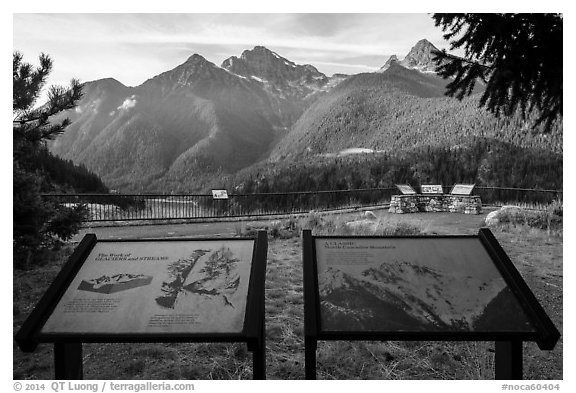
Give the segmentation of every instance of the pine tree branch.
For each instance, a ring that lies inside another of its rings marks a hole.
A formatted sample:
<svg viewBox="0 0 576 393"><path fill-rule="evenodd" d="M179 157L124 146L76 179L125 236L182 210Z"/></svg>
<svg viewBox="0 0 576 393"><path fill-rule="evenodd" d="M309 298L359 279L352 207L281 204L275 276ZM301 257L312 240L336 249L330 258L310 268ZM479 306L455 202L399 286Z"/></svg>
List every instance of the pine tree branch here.
<svg viewBox="0 0 576 393"><path fill-rule="evenodd" d="M536 124L545 124L544 133L550 132L556 118L562 117L562 16L557 14L434 14L435 25L441 27L452 49L463 48L465 52L465 57L450 55L444 51L435 53L435 60L439 65L437 72L445 78L454 78L447 86L446 95L461 99L473 92L475 80L479 77L487 83L480 100L480 106L484 107L497 116L501 114L509 116L519 111L523 119L527 119L529 113L536 112L541 119Z"/></svg>
<svg viewBox="0 0 576 393"><path fill-rule="evenodd" d="M82 86L78 80L72 79L70 88L66 88L59 86L52 86L49 92L48 107L35 110L23 110L21 114L13 120L14 127L14 131L18 133L31 142L37 142L44 139L48 140L63 132L66 127L70 124L70 120L66 117L60 124L54 125L50 125L48 121L50 117L60 112L72 109L77 105L77 101L82 97Z"/></svg>

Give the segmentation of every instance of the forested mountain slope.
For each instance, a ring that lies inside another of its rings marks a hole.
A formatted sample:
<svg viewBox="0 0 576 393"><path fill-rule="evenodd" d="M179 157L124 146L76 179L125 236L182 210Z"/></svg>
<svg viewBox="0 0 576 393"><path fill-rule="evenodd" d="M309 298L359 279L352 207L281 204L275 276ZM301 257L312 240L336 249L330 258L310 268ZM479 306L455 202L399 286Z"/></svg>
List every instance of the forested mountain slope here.
<svg viewBox="0 0 576 393"><path fill-rule="evenodd" d="M314 159L306 159L294 161L283 160L275 162L266 162L241 171L235 175L216 180L210 185L215 188L225 188L236 193L253 193L331 190L389 187L399 183L407 183L417 186L421 184L441 184L448 186L457 183L473 183L485 186L548 189L562 189L563 181L563 168L562 155L538 148L523 148L491 138L478 137L456 146L427 146L389 152L345 155L328 157L318 156Z"/></svg>
<svg viewBox="0 0 576 393"><path fill-rule="evenodd" d="M521 121L520 117L498 119L478 107L478 94L460 101L444 96L445 81L435 75L407 69L394 62L384 73L361 74L352 76L326 95L315 102L301 117L290 132L275 148L271 154L271 161L298 159L326 154L336 154L345 149L358 148L371 149L377 151L393 151L409 149L419 146L452 146L468 142L471 138L478 137L492 138L521 147L538 148L558 153L562 153L562 133L560 129L549 135L532 131L530 123Z"/></svg>
<svg viewBox="0 0 576 393"><path fill-rule="evenodd" d="M263 47L257 47L250 51L245 51L240 58L233 57L225 61L221 68L197 54L190 56L186 62L135 87L127 87L112 78L85 83L83 97L76 109L62 115L71 118L72 124L65 133L50 145L51 151L62 157L84 165L101 176L109 187L123 191L198 191L212 178L235 172L267 157L273 145L301 114L312 101L345 78L340 76L329 78L309 65L298 65Z"/></svg>
<svg viewBox="0 0 576 393"><path fill-rule="evenodd" d="M68 114L73 122L65 134L54 142L50 149L59 155L81 163L102 176L106 183L115 188L140 191L161 188L172 181L194 185L198 173L225 171L232 172L251 164L261 157L275 136L274 125L280 122L271 108L266 95L258 86L214 65L198 55L193 55L185 63L134 88L130 88L106 80L86 83L84 97L76 111Z"/></svg>

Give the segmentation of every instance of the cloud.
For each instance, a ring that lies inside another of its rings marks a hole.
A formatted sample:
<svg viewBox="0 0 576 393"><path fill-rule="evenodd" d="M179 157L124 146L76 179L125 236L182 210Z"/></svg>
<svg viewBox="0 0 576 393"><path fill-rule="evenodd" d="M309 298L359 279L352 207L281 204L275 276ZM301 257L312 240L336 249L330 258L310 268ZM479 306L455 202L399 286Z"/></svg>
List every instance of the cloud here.
<svg viewBox="0 0 576 393"><path fill-rule="evenodd" d="M219 65L224 59L257 45L263 45L296 63L318 65L319 70L327 74L337 72L363 72L383 64L389 55L396 54L402 57L423 36L441 49L446 46L440 29L434 26L432 18L425 14L201 14L65 14L14 14L13 46L24 53L31 62L40 51L50 54L55 62L54 72L49 77L48 84L68 80L73 77L86 81L112 77L129 86L136 86L153 76L177 66L183 62L193 53L199 53L212 62Z"/></svg>
<svg viewBox="0 0 576 393"><path fill-rule="evenodd" d="M124 100L124 101L121 105L116 108L119 110L127 110L136 106L137 101L135 97L135 95L132 95Z"/></svg>
<svg viewBox="0 0 576 393"><path fill-rule="evenodd" d="M342 62L317 61L313 64L328 66L332 66L344 68L350 68L368 71L374 71L378 69L379 67L371 65L361 64L353 64Z"/></svg>

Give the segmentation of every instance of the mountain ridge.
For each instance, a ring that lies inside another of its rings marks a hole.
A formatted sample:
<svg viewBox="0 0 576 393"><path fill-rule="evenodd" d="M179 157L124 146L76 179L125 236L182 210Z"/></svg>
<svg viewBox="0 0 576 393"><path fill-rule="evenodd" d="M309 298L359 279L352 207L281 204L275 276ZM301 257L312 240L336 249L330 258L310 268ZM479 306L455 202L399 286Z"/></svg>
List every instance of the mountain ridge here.
<svg viewBox="0 0 576 393"><path fill-rule="evenodd" d="M184 185L205 184L204 180L222 173L232 173L264 158L272 145L301 114L312 100L331 87L329 78L309 65L298 65L263 47L257 47L256 51L244 51L242 56L249 67L258 62L255 56L281 63L292 71L289 78L270 83L263 78L271 78L272 70L264 68L246 71L218 66L197 53L191 55L182 64L148 79L138 86L128 87L113 78L106 78L85 83L83 97L76 109L61 115L70 117L73 123L64 134L50 145L51 151L64 158L80 162L100 175L112 188L136 191L152 188L180 188ZM345 78L336 77L332 80L340 81Z"/></svg>
<svg viewBox="0 0 576 393"><path fill-rule="evenodd" d="M475 108L477 98L471 97L461 101L444 96L447 81L425 70L433 44L420 40L407 56L413 67L407 68L394 58L387 59L387 68L378 72L350 75L338 74L328 77L309 64L297 64L262 46L243 51L241 55L228 57L220 67L197 53L191 54L182 64L148 79L138 86L128 87L111 77L84 83L84 96L77 107L63 115L71 118L72 124L65 133L50 144L50 150L61 157L80 163L100 175L110 188L125 191L202 191L216 180L252 168L260 163L310 159L343 151L389 151L418 146L439 146L449 143L461 143L474 136L501 138L500 121ZM453 123L462 129L457 132L445 132ZM557 144L561 136L552 136L548 143ZM508 142L508 129L514 125L505 125L504 140ZM511 142L521 145L526 137Z"/></svg>

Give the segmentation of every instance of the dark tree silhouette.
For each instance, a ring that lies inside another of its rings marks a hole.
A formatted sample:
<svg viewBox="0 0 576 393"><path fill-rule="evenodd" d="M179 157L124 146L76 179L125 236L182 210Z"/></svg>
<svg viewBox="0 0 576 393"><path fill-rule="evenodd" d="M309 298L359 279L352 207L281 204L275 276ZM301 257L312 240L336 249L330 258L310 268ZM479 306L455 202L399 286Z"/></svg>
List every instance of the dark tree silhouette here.
<svg viewBox="0 0 576 393"><path fill-rule="evenodd" d="M55 243L56 239L66 240L76 233L87 212L86 205L67 207L47 202L42 199L40 194L51 182L50 177L46 172L44 167L50 160L51 155L46 150L45 142L63 132L70 122L67 118L58 122L50 122L50 117L62 111L74 108L81 97L81 84L73 79L69 88L54 86L50 87L46 104L38 108L34 107L48 76L52 69L52 62L49 56L41 53L39 66L35 68L31 65L22 61L23 55L16 51L13 55L13 230L14 266L27 269L31 264L41 262L37 257L38 251Z"/></svg>
<svg viewBox="0 0 576 393"><path fill-rule="evenodd" d="M486 85L480 101L480 106L485 107L497 116L501 114L510 116L519 110L524 120L535 116L534 127L544 123L543 131L547 133L551 131L554 124L562 119L563 61L563 18L561 14L433 14L434 24L445 32L444 38L449 41L451 50L463 48L465 57L450 55L446 51L436 52L435 60L439 66L437 72L445 78L452 77L453 81L448 84L446 94L460 99L471 94L477 81L482 80Z"/></svg>
<svg viewBox="0 0 576 393"><path fill-rule="evenodd" d="M48 93L48 103L38 108L33 107L52 69L52 61L49 56L42 53L39 58L40 66L34 69L29 63L22 62L23 55L16 51L13 55L13 113L15 117L13 121L13 129L15 138L23 138L31 142L52 139L59 134L71 123L68 117L57 123L50 123L48 118L62 111L74 108L82 95L82 86L78 80L72 79L70 87L50 86Z"/></svg>

